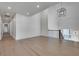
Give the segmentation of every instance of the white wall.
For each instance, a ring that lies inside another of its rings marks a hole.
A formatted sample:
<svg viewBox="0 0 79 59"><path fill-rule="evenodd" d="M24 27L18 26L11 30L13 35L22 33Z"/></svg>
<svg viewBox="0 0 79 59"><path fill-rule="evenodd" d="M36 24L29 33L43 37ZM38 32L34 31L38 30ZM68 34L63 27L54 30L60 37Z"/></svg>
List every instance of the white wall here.
<svg viewBox="0 0 79 59"><path fill-rule="evenodd" d="M45 10L40 13L40 16L41 20L40 18L41 23L40 21L41 27L41 35L44 36L48 36L48 9Z"/></svg>
<svg viewBox="0 0 79 59"><path fill-rule="evenodd" d="M70 28L74 30L79 30L79 25L78 27L79 23L79 3L73 3L67 4L69 3L64 3L63 6L64 7L67 9L67 12L65 17L60 18L60 24L59 22L60 26L61 30L63 28Z"/></svg>
<svg viewBox="0 0 79 59"><path fill-rule="evenodd" d="M57 9L61 7L60 4L58 4L49 8L48 11L48 29L51 30L56 30L60 29L69 28L76 31L77 30L79 30L79 25L78 27L79 23L79 3L64 3L63 2L62 7L66 8L67 12L65 17L58 17L57 14ZM57 38L59 36L56 34L55 38ZM49 35L50 33L53 37L53 34L51 34L53 32L49 33Z"/></svg>
<svg viewBox="0 0 79 59"><path fill-rule="evenodd" d="M0 18L0 41L2 37L1 30L1 16Z"/></svg>
<svg viewBox="0 0 79 59"><path fill-rule="evenodd" d="M56 14L56 6L51 6L53 7L48 8L48 30L58 30L58 22Z"/></svg>
<svg viewBox="0 0 79 59"><path fill-rule="evenodd" d="M2 39L3 35L3 24L1 20L1 16L0 19L0 41Z"/></svg>
<svg viewBox="0 0 79 59"><path fill-rule="evenodd" d="M10 34L15 40L16 38L16 20L15 22L16 18L15 16L9 24L10 28Z"/></svg>
<svg viewBox="0 0 79 59"><path fill-rule="evenodd" d="M73 29L78 30L79 30L79 25L78 27L79 23L79 19L78 21L79 17L79 4L77 3L63 3L62 6L67 9L67 12L65 17L60 17L62 18L57 17L57 9L60 8L60 5L58 4L54 6L53 5L50 9L49 7L48 16L48 20L49 18L48 25L48 29L52 30L56 29L55 30L60 28L58 27L62 28L67 28L67 26ZM59 25L60 26L58 26L58 25Z"/></svg>
<svg viewBox="0 0 79 59"><path fill-rule="evenodd" d="M37 14L31 17L27 17L20 14L16 14L16 38L17 40L20 39L32 37L41 35L40 34L40 14Z"/></svg>
<svg viewBox="0 0 79 59"><path fill-rule="evenodd" d="M57 13L56 15L57 10L56 6L51 6L53 7L48 8L48 30L58 30L58 24ZM60 33L57 31L48 31L48 35L49 37L58 38L60 36L58 34Z"/></svg>

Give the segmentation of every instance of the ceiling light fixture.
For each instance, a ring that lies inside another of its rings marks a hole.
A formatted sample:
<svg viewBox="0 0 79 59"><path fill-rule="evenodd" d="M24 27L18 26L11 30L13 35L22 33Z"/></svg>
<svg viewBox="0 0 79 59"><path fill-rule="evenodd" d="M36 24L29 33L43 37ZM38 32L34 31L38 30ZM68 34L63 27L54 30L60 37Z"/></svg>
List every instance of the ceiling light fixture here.
<svg viewBox="0 0 79 59"><path fill-rule="evenodd" d="M57 9L57 13L58 17L66 16L66 13L67 11L65 7L63 7L62 2L61 2L59 6L61 7Z"/></svg>
<svg viewBox="0 0 79 59"><path fill-rule="evenodd" d="M8 7L8 9L12 9L12 7Z"/></svg>
<svg viewBox="0 0 79 59"><path fill-rule="evenodd" d="M37 5L37 9L38 8L41 6Z"/></svg>

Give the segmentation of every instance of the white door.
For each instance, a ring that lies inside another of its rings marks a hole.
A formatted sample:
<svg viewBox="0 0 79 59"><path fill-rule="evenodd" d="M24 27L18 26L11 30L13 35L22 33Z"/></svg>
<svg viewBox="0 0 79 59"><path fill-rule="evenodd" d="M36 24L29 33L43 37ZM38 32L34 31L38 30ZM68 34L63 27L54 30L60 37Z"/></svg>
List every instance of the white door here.
<svg viewBox="0 0 79 59"><path fill-rule="evenodd" d="M4 32L8 32L8 25L4 25Z"/></svg>
<svg viewBox="0 0 79 59"><path fill-rule="evenodd" d="M4 32L8 32L8 27L4 26Z"/></svg>

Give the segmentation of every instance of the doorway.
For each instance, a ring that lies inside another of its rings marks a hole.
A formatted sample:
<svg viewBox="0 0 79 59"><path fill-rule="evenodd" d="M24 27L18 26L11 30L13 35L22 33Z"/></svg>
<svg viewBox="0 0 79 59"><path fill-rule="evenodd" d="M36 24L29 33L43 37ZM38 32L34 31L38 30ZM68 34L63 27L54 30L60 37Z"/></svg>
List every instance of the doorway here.
<svg viewBox="0 0 79 59"><path fill-rule="evenodd" d="M3 24L3 33L9 33L9 25L7 24Z"/></svg>
<svg viewBox="0 0 79 59"><path fill-rule="evenodd" d="M3 27L2 25L3 29L3 33L2 37L3 35L2 39L5 38L10 37L10 33L9 29L10 31L9 24L10 23L3 23Z"/></svg>

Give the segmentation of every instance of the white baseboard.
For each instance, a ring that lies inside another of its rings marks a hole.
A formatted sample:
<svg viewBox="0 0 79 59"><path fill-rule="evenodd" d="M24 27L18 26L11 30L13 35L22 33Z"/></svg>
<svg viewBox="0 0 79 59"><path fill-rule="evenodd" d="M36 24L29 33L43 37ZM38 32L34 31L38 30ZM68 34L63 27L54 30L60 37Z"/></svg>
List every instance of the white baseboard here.
<svg viewBox="0 0 79 59"><path fill-rule="evenodd" d="M43 36L48 37L48 35L41 34L40 36Z"/></svg>
<svg viewBox="0 0 79 59"><path fill-rule="evenodd" d="M27 36L18 38L16 36L16 40L26 39L36 37L41 36L39 35L31 35L33 36L25 37Z"/></svg>

